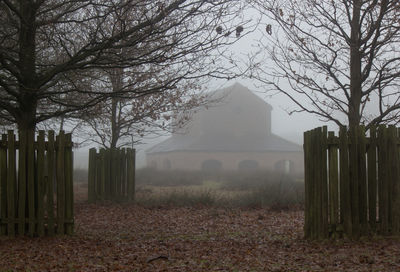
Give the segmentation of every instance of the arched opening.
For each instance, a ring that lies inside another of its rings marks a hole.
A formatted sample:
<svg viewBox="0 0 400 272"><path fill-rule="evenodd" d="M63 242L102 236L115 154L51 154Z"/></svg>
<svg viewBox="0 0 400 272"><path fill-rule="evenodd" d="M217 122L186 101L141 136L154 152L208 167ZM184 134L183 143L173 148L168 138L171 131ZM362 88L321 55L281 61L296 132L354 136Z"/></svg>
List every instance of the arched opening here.
<svg viewBox="0 0 400 272"><path fill-rule="evenodd" d="M168 170L172 169L171 168L171 163L169 159L164 159L163 164L163 169Z"/></svg>
<svg viewBox="0 0 400 272"><path fill-rule="evenodd" d="M150 168L157 169L157 162L154 160L152 160L149 165Z"/></svg>
<svg viewBox="0 0 400 272"><path fill-rule="evenodd" d="M244 161L240 161L238 165L238 170L255 170L259 168L259 165L257 161L253 160L242 160Z"/></svg>
<svg viewBox="0 0 400 272"><path fill-rule="evenodd" d="M203 161L202 166L202 170L205 171L214 172L218 171L222 169L222 163L220 161L213 159L209 159L211 160L207 160Z"/></svg>
<svg viewBox="0 0 400 272"><path fill-rule="evenodd" d="M292 161L285 159L284 159L275 163L275 170L282 173L289 174L293 172L293 167L294 163Z"/></svg>

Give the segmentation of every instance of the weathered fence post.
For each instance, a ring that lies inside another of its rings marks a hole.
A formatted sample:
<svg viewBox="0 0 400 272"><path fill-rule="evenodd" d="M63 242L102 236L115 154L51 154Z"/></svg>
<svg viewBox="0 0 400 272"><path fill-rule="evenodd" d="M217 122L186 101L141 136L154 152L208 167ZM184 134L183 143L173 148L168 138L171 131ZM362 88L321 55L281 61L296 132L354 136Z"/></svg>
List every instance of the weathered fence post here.
<svg viewBox="0 0 400 272"><path fill-rule="evenodd" d="M393 176L393 194L392 198L393 200L392 207L392 211L393 217L392 218L393 222L392 225L392 230L393 234L398 235L400 234L400 171L399 144L398 146L399 140L399 130L392 126L391 129L393 140L393 146L391 155L392 159L391 171Z"/></svg>
<svg viewBox="0 0 400 272"><path fill-rule="evenodd" d="M326 128L317 128L304 133L305 183L305 219L304 232L306 238L315 239L323 239L329 237L337 237L343 229L344 236L357 239L370 233L378 233L384 235L400 235L400 142L399 135L400 129L390 126L380 125L378 130L374 127L370 127L370 137L366 138L365 130L363 126L352 128L349 132L345 126L340 128L339 137L335 137L334 132L327 133Z"/></svg>
<svg viewBox="0 0 400 272"><path fill-rule="evenodd" d="M135 171L136 167L135 154L135 149L127 149L127 157L128 157L127 161L128 165L127 168L127 172L128 178L127 176L128 186L128 190L127 188L128 194L128 201L134 201L135 199Z"/></svg>
<svg viewBox="0 0 400 272"><path fill-rule="evenodd" d="M339 141L340 163L340 209L341 221L343 225L344 232L347 236L352 237L352 224L351 202L351 194L349 170L349 159L347 127L341 127L339 133Z"/></svg>
<svg viewBox="0 0 400 272"><path fill-rule="evenodd" d="M377 197L377 144L376 131L376 127L372 126L370 130L370 136L369 145L367 153L368 161L368 192L369 222L370 228L372 232L376 232L376 221L377 215L376 217Z"/></svg>
<svg viewBox="0 0 400 272"><path fill-rule="evenodd" d="M311 184L312 186L311 170L312 172L311 165L312 161L310 151L311 145L310 141L311 131L305 131L304 134L304 146L303 144L304 152L304 164L305 170L304 168L305 184L305 221L304 228L305 238L307 239L311 238L312 228L311 226L312 222L312 214L311 207L312 209L311 203L312 189Z"/></svg>
<svg viewBox="0 0 400 272"><path fill-rule="evenodd" d="M97 162L96 153L96 149L92 147L89 151L89 155L88 172L88 201L89 203L93 203L96 199L96 187L95 189L96 183L95 184L96 175L96 170Z"/></svg>
<svg viewBox="0 0 400 272"><path fill-rule="evenodd" d="M92 148L89 152L88 191L88 202L94 202L98 200L130 201L134 201L135 185L135 151L131 149L100 149L99 153L96 153L96 149Z"/></svg>
<svg viewBox="0 0 400 272"><path fill-rule="evenodd" d="M8 130L8 156L7 179L7 216L8 226L7 230L9 236L15 236L15 226L13 221L15 217L15 193L16 175L15 177L16 170L16 166L15 161L16 157L15 144L15 136L12 130Z"/></svg>
<svg viewBox="0 0 400 272"><path fill-rule="evenodd" d="M48 138L47 161L48 170L47 177L47 205L48 227L48 233L51 237L55 234L55 230L54 207L54 189L53 185L55 177L55 138L54 131L48 131Z"/></svg>
<svg viewBox="0 0 400 272"><path fill-rule="evenodd" d="M0 235L12 236L17 235L41 236L54 234L54 229L57 228L57 233L64 234L73 234L73 214L72 151L72 144L70 133L63 141L63 133L61 133L58 143L54 144L54 132L49 131L47 143L45 139L45 132L40 130L35 142L34 131L19 131L18 140L16 138L14 132L10 130L7 135L3 135L0 146ZM55 179L57 183L57 225L54 221L54 212L53 183ZM64 180L65 187L59 183ZM53 154L57 149L57 158ZM64 221L63 214L67 215ZM54 160L57 159L57 165Z"/></svg>
<svg viewBox="0 0 400 272"><path fill-rule="evenodd" d="M1 211L0 212L1 219L3 219L7 218L7 152L6 148L7 144L7 136L8 135L4 134L2 136L0 154L0 183L1 187L0 189L1 193L0 206ZM5 235L7 232L7 226L4 224L0 224L0 235Z"/></svg>
<svg viewBox="0 0 400 272"><path fill-rule="evenodd" d="M18 229L18 233L23 233L25 232L26 204L27 175L26 162L27 148L27 144L26 133L19 133L19 166L18 189L18 222L19 220Z"/></svg>
<svg viewBox="0 0 400 272"><path fill-rule="evenodd" d="M329 162L329 195L330 219L329 219L331 227L331 233L335 236L339 222L339 189L338 166L338 146L334 144L334 132L329 132L328 138L328 142L330 143L328 152Z"/></svg>
<svg viewBox="0 0 400 272"><path fill-rule="evenodd" d="M72 141L72 136L69 132L66 136L66 143L64 167L65 171L65 186L66 184L65 193L65 218L66 216L65 225L66 223L65 234L69 235L73 234L74 229L73 208L74 199L73 196L73 164Z"/></svg>
<svg viewBox="0 0 400 272"><path fill-rule="evenodd" d="M360 209L359 213L360 219L360 235L364 236L368 234L368 204L367 177L367 173L366 164L367 166L366 157L366 144L365 127L361 125L358 129L358 161L359 186L359 199L360 203L359 207Z"/></svg>
<svg viewBox="0 0 400 272"><path fill-rule="evenodd" d="M36 164L37 172L37 221L38 219L37 231L39 236L44 236L44 165L45 143L45 138L44 131L40 130L37 139L37 166Z"/></svg>

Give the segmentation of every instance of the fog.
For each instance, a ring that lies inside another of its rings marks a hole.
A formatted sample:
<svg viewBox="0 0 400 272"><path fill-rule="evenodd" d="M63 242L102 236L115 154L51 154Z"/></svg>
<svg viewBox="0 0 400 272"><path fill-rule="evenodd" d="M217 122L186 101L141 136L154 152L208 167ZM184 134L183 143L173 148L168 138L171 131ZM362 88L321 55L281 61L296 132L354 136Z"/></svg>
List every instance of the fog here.
<svg viewBox="0 0 400 272"><path fill-rule="evenodd" d="M271 127L272 133L292 142L301 145L303 141L303 132L319 126L325 125L327 124L308 114L300 113L289 115L287 111L291 109L292 105L285 97L277 95L271 96L267 94L261 89L254 84L251 80L242 79L236 81L247 87L266 102L272 106L271 119ZM156 136L152 139L144 139L144 143L136 146L137 154L137 168L141 168L146 166L146 157L145 152L146 150L170 137L170 134L167 133L163 136ZM87 168L88 162L88 147L74 150L74 164L75 168ZM233 84L233 81L228 81L215 84L218 88L228 87Z"/></svg>
<svg viewBox="0 0 400 272"><path fill-rule="evenodd" d="M203 88L209 91L213 91L231 86L236 82L243 85L252 91L259 97L272 106L271 119L271 129L273 133L285 139L297 144L302 145L303 141L303 132L319 126L328 125L329 129L336 129L335 124L327 123L320 120L315 116L305 113L296 113L289 115L289 112L295 109L295 104L282 94L271 93L256 80L244 77L231 80L219 79L210 79ZM251 55L255 53L255 45L260 42L260 38L263 34L265 24L270 23L264 18L260 18L255 11L249 10L244 17L253 17L255 21L260 20L261 24L244 38L240 40L232 46L232 60L236 61L236 65L245 69ZM170 137L170 134L166 133L164 135L151 137L147 139L143 139L143 143L136 146L137 154L137 168L141 168L146 166L146 150ZM75 168L87 168L88 162L88 147L76 149L74 153L74 164ZM265 38L264 34L264 42L268 42Z"/></svg>

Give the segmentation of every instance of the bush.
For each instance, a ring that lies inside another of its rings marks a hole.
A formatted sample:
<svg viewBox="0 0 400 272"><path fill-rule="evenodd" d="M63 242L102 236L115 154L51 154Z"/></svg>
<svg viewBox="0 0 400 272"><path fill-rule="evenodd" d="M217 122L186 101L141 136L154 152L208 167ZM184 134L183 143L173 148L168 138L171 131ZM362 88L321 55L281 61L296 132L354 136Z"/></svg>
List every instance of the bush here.
<svg viewBox="0 0 400 272"><path fill-rule="evenodd" d="M221 189L230 190L247 190L258 189L261 187L269 186L273 184L278 184L284 179L288 182L292 182L293 180L291 177L278 172L276 172L265 170L248 170L246 171L232 171L226 172L219 178L222 182Z"/></svg>
<svg viewBox="0 0 400 272"><path fill-rule="evenodd" d="M152 193L147 190L138 190L136 196L136 203L140 205L148 207L171 206L213 206L217 204L217 195L214 191L205 189L203 190L187 190L182 190L162 191L157 194Z"/></svg>
<svg viewBox="0 0 400 272"><path fill-rule="evenodd" d="M263 170L243 171L228 171L215 173L211 176L209 172L193 171L163 171L152 169L142 169L137 171L136 175L137 185L137 200L139 204L150 206L170 205L175 206L189 206L204 205L240 207L268 207L280 210L295 206L301 206L304 202L304 184L295 180L295 178L281 173ZM177 187L180 186L187 186L190 188L180 189L167 189L164 187ZM209 182L213 183L212 189L208 188L203 188ZM197 186L204 185L203 187L197 188L191 188L188 186Z"/></svg>
<svg viewBox="0 0 400 272"><path fill-rule="evenodd" d="M202 185L204 178L202 171L194 171L172 170L158 170L150 168L144 168L136 170L136 185L166 186L181 186Z"/></svg>
<svg viewBox="0 0 400 272"><path fill-rule="evenodd" d="M302 206L304 203L304 184L301 182L296 182L286 176L282 176L281 179L273 182L270 182L264 185L257 188L253 188L249 194L243 196L236 201L238 201L237 205L241 206L250 207L268 207L279 210L285 209L289 209L289 207L298 206Z"/></svg>

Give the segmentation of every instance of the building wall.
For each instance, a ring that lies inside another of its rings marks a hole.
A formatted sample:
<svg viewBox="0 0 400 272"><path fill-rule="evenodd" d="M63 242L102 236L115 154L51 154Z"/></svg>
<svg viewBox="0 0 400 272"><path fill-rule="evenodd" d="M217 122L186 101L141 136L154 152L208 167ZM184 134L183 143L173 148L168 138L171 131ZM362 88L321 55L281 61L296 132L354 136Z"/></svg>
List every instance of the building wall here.
<svg viewBox="0 0 400 272"><path fill-rule="evenodd" d="M204 161L209 160L216 160L221 162L223 170L234 170L238 169L239 163L246 160L256 161L260 169L277 170L276 167L280 168L290 165L290 173L304 173L304 159L303 152L241 152L171 152L147 154L147 165L159 169L169 169L192 170L201 170Z"/></svg>

